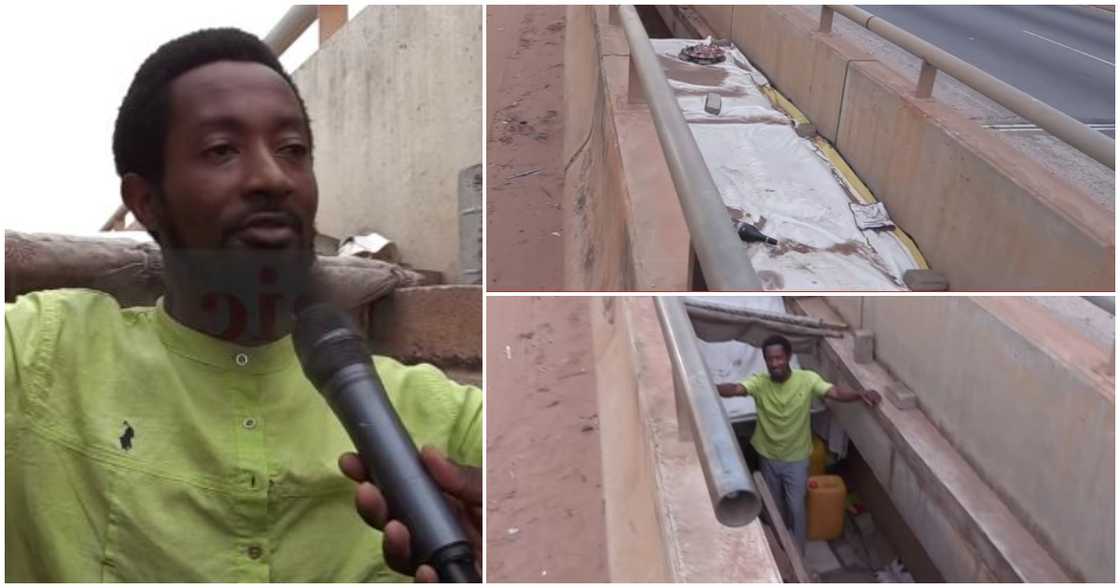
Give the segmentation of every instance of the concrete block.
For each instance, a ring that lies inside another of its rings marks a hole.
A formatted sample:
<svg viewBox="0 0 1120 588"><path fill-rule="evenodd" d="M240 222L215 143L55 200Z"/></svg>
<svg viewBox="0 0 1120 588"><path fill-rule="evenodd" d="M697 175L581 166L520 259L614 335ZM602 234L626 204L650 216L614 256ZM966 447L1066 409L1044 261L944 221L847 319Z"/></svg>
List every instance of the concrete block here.
<svg viewBox="0 0 1120 588"><path fill-rule="evenodd" d="M806 138L811 138L817 134L817 128L811 123L804 122L800 123L796 123L794 127L795 132L799 137Z"/></svg>
<svg viewBox="0 0 1120 588"><path fill-rule="evenodd" d="M707 113L714 115L719 115L722 108L722 101L720 95L710 91L705 98L705 104L704 108Z"/></svg>
<svg viewBox="0 0 1120 588"><path fill-rule="evenodd" d="M867 364L873 362L875 357L874 348L875 350L875 337L873 332L863 329L858 329L853 333L854 353L855 362L862 364Z"/></svg>
<svg viewBox="0 0 1120 588"><path fill-rule="evenodd" d="M900 410L908 410L917 408L917 401L916 394L904 385L900 383L895 383L888 387L885 391L886 396L894 406Z"/></svg>
<svg viewBox="0 0 1120 588"><path fill-rule="evenodd" d="M442 368L480 369L482 362L482 289L478 286L429 286L398 289L390 296L374 304L371 310L371 325L370 346L373 353L390 356L405 363L427 362Z"/></svg>
<svg viewBox="0 0 1120 588"><path fill-rule="evenodd" d="M912 269L905 272L903 276L903 280L907 287L914 291L948 291L950 286L948 280L944 274L933 270L925 269Z"/></svg>

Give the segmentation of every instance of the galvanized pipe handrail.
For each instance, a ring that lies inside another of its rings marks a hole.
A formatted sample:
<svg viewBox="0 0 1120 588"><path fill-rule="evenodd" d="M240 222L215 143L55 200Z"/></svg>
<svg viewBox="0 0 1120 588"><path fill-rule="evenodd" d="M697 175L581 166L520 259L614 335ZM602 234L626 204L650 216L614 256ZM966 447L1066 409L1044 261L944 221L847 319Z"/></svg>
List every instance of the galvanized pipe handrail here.
<svg viewBox="0 0 1120 588"><path fill-rule="evenodd" d="M720 304L706 300L698 300L694 298L685 298L684 302L687 311L691 314L694 309L701 309L717 313L762 319L775 322L820 329L845 330L849 328L847 324L826 321L820 318L775 312L752 308Z"/></svg>
<svg viewBox="0 0 1120 588"><path fill-rule="evenodd" d="M698 346L698 340L681 299L676 297L655 297L654 299L674 376L674 392L678 409L678 427L690 429L717 519L723 525L736 527L748 524L757 517L763 507L731 426Z"/></svg>
<svg viewBox="0 0 1120 588"><path fill-rule="evenodd" d="M318 18L318 5L293 5L263 39L264 43L270 47L277 58L298 39Z"/></svg>
<svg viewBox="0 0 1120 588"><path fill-rule="evenodd" d="M858 7L849 5L822 5L821 32L831 32L832 10L922 59L923 64L918 93L927 97L932 89L933 77L937 70L941 70L992 100L1040 127L1076 149L1110 168L1115 170L1115 141L1077 120L897 26Z"/></svg>
<svg viewBox="0 0 1120 588"><path fill-rule="evenodd" d="M1111 296L1082 296L1086 301L1111 314L1115 315L1115 298Z"/></svg>
<svg viewBox="0 0 1120 588"><path fill-rule="evenodd" d="M643 25L633 5L618 6L618 14L630 47L631 67L636 69L681 206L693 245L707 284L716 291L762 290L762 284L728 215L721 196L661 68Z"/></svg>

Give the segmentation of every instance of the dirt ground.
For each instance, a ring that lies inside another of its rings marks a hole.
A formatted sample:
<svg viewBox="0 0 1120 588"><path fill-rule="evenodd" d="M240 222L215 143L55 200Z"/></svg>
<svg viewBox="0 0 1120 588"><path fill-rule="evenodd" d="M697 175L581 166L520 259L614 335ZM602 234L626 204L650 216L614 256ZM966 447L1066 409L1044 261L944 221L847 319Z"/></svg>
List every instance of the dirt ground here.
<svg viewBox="0 0 1120 588"><path fill-rule="evenodd" d="M512 291L552 291L561 289L562 275L561 199L563 188L563 56L565 21L565 6L491 6L487 8L487 284L491 290Z"/></svg>
<svg viewBox="0 0 1120 588"><path fill-rule="evenodd" d="M494 297L487 298L487 485L486 508L487 582L608 582L605 548L605 515L602 501L600 447L591 332L586 298Z"/></svg>

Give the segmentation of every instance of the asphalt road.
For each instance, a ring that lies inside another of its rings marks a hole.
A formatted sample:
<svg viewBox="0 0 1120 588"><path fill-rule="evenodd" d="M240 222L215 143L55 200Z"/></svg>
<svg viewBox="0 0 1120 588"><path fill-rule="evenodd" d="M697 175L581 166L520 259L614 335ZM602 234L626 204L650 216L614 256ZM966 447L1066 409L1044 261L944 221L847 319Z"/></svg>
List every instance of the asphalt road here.
<svg viewBox="0 0 1120 588"><path fill-rule="evenodd" d="M1113 137L1115 120L1115 26L1113 13L1086 6L940 6L934 5L880 6L860 7L914 34L1077 119ZM1015 128L1004 128L1008 132L1016 132Z"/></svg>

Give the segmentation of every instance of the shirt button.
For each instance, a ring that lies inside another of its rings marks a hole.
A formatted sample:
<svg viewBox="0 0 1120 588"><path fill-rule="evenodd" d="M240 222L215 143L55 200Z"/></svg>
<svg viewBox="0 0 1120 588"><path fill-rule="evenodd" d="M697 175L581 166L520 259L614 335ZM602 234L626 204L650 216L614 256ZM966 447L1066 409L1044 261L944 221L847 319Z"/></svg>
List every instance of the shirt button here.
<svg viewBox="0 0 1120 588"><path fill-rule="evenodd" d="M263 551L261 547L257 545L253 545L248 548L247 554L249 558L254 560L259 559L262 555Z"/></svg>
<svg viewBox="0 0 1120 588"><path fill-rule="evenodd" d="M252 417L246 417L243 421L243 427L250 430L255 428L257 421Z"/></svg>
<svg viewBox="0 0 1120 588"><path fill-rule="evenodd" d="M249 359L246 353L239 353L234 357L236 365L243 367L248 363Z"/></svg>

